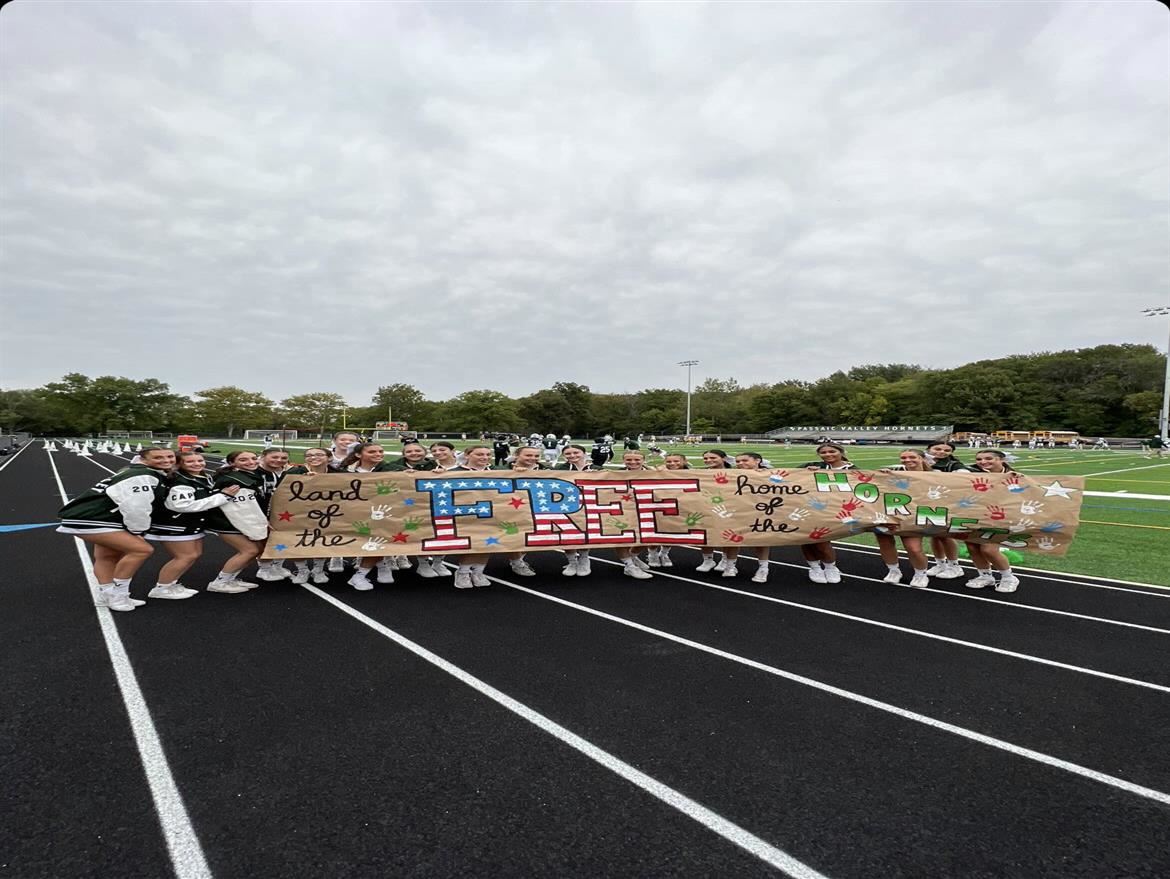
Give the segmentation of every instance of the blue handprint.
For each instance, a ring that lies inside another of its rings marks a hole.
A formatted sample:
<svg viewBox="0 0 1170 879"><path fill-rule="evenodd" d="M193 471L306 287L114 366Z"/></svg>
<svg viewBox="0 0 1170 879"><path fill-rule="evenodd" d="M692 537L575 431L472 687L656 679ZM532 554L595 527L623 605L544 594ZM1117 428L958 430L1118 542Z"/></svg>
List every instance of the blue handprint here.
<svg viewBox="0 0 1170 879"><path fill-rule="evenodd" d="M1043 525L1040 529L1041 532L1050 533L1061 531L1064 527L1064 523L1053 521Z"/></svg>
<svg viewBox="0 0 1170 879"><path fill-rule="evenodd" d="M957 505L960 508L968 508L972 506L977 502L977 498L973 496L968 496L958 500Z"/></svg>
<svg viewBox="0 0 1170 879"><path fill-rule="evenodd" d="M911 486L910 480L903 478L893 479L892 483L894 487L900 490L908 490Z"/></svg>
<svg viewBox="0 0 1170 879"><path fill-rule="evenodd" d="M811 499L807 502L807 506L818 511L824 511L827 507L827 503L816 499Z"/></svg>

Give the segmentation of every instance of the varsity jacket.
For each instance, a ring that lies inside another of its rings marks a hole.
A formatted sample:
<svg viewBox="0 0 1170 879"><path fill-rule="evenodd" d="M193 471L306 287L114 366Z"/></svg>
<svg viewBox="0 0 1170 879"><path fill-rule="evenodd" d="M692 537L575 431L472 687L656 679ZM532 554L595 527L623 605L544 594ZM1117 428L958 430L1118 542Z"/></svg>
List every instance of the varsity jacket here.
<svg viewBox="0 0 1170 879"><path fill-rule="evenodd" d="M255 471L229 470L214 477L213 488L219 490L232 485L240 485L240 489L234 496L222 495L229 500L222 506L209 510L206 519L206 528L213 531L238 532L254 540L264 540L268 533L267 515L258 500L266 482L264 474L259 469Z"/></svg>
<svg viewBox="0 0 1170 879"><path fill-rule="evenodd" d="M165 494L166 472L150 468L144 465L131 465L102 480L63 506L58 514L64 525L76 525L122 527L134 534L144 534L151 526L152 513L156 500Z"/></svg>
<svg viewBox="0 0 1170 879"><path fill-rule="evenodd" d="M214 479L208 473L197 476L176 472L170 476L161 503L156 502L152 514L151 532L161 535L197 534L203 531L207 512L230 502L230 498L214 487Z"/></svg>

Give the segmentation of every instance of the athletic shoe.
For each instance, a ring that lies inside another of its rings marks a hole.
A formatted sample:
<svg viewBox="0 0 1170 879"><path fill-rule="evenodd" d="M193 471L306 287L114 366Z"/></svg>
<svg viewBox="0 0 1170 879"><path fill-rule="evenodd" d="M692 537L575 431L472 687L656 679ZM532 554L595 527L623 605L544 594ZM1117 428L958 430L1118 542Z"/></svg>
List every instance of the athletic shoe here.
<svg viewBox="0 0 1170 879"><path fill-rule="evenodd" d="M363 572L359 570L352 575L347 582L350 586L359 591L368 591L373 590L374 586Z"/></svg>
<svg viewBox="0 0 1170 879"><path fill-rule="evenodd" d="M527 577L536 576L536 572L532 568L525 560L520 559L510 562L510 567L512 572L517 575Z"/></svg>
<svg viewBox="0 0 1170 879"><path fill-rule="evenodd" d="M345 567L345 560L341 557L330 557L326 564L326 571L330 573L340 573L344 571Z"/></svg>
<svg viewBox="0 0 1170 879"><path fill-rule="evenodd" d="M948 564L944 561L942 562L937 562L928 568L926 572L928 577L934 577L938 576L948 569Z"/></svg>
<svg viewBox="0 0 1170 879"><path fill-rule="evenodd" d="M737 576L738 572L736 563L733 562L726 565L725 566L722 572L722 577L727 578L733 578Z"/></svg>
<svg viewBox="0 0 1170 879"><path fill-rule="evenodd" d="M966 581L965 586L969 588L978 589L993 585L995 582L994 577L990 574L980 574L975 577Z"/></svg>
<svg viewBox="0 0 1170 879"><path fill-rule="evenodd" d="M625 563L623 567L623 575L637 579L652 579L653 575L639 567L631 560Z"/></svg>
<svg viewBox="0 0 1170 879"><path fill-rule="evenodd" d="M661 564L659 556L659 552L657 548L649 548L647 555L647 563L650 568L660 568Z"/></svg>
<svg viewBox="0 0 1170 879"><path fill-rule="evenodd" d="M376 566L376 581L380 584L389 584L394 583L394 576L393 572L395 566L392 560L388 559L383 561L378 562Z"/></svg>
<svg viewBox="0 0 1170 879"><path fill-rule="evenodd" d="M484 573L473 570L470 575L472 584L476 587L485 587L491 585L491 581Z"/></svg>
<svg viewBox="0 0 1170 879"><path fill-rule="evenodd" d="M758 567L752 578L752 582L757 583L765 583L768 581L769 573L769 566L766 564L761 564Z"/></svg>
<svg viewBox="0 0 1170 879"><path fill-rule="evenodd" d="M111 610L118 611L133 611L138 605L129 596L127 587L122 587L123 591L116 586L99 586L98 596L95 602L96 606L106 607Z"/></svg>
<svg viewBox="0 0 1170 879"><path fill-rule="evenodd" d="M673 567L673 563L670 557L669 548L665 547L661 547L659 555L660 566L664 568L669 568Z"/></svg>
<svg viewBox="0 0 1170 879"><path fill-rule="evenodd" d="M189 598L195 594L196 590L189 590L176 583L163 585L159 584L152 588L148 594L148 598L157 599L164 599L179 600Z"/></svg>
<svg viewBox="0 0 1170 879"><path fill-rule="evenodd" d="M590 556L586 553L579 553L575 563L577 576L589 576L591 573Z"/></svg>
<svg viewBox="0 0 1170 879"><path fill-rule="evenodd" d="M329 583L329 577L325 570L319 569L312 572L311 579L312 583L319 585L325 585Z"/></svg>
<svg viewBox="0 0 1170 879"><path fill-rule="evenodd" d="M418 563L416 571L419 577L430 579L439 576L439 575L432 567L431 563L425 558L421 558Z"/></svg>
<svg viewBox="0 0 1170 879"><path fill-rule="evenodd" d="M443 561L441 557L432 557L430 561L430 566L437 576L444 577L452 576L452 571Z"/></svg>
<svg viewBox="0 0 1170 879"><path fill-rule="evenodd" d="M841 574L838 568L835 566L830 567L826 566L824 569L825 578L827 583L832 584L837 584L841 582Z"/></svg>
<svg viewBox="0 0 1170 879"><path fill-rule="evenodd" d="M394 563L394 567L399 570L408 570L413 567L409 557L407 556L393 556L391 558Z"/></svg>
<svg viewBox="0 0 1170 879"><path fill-rule="evenodd" d="M1011 593L1016 591L1019 585L1019 579L1013 574L1002 574L995 586L995 591L1002 593Z"/></svg>
<svg viewBox="0 0 1170 879"><path fill-rule="evenodd" d="M955 562L948 562L943 571L937 575L939 579L955 579L964 577L965 573L957 561Z"/></svg>
<svg viewBox="0 0 1170 879"><path fill-rule="evenodd" d="M920 588L924 589L930 586L928 574L922 571L916 571L908 585L914 588Z"/></svg>
<svg viewBox="0 0 1170 879"><path fill-rule="evenodd" d="M310 570L306 567L304 568L298 568L293 574L291 578L291 583L298 585L302 585L308 582L310 578Z"/></svg>
<svg viewBox="0 0 1170 879"><path fill-rule="evenodd" d="M722 572L725 568L727 564L727 560L726 556L723 556L718 563L716 563L713 569L716 572Z"/></svg>
<svg viewBox="0 0 1170 879"><path fill-rule="evenodd" d="M883 578L883 582L894 584L900 584L902 581L902 574L900 570L890 570Z"/></svg>
<svg viewBox="0 0 1170 879"><path fill-rule="evenodd" d="M640 569L645 572L650 571L650 565L637 555L631 556L631 561Z"/></svg>
<svg viewBox="0 0 1170 879"><path fill-rule="evenodd" d="M809 580L814 583L823 584L827 582L826 575L824 569L819 567L817 568L809 567Z"/></svg>
<svg viewBox="0 0 1170 879"><path fill-rule="evenodd" d="M577 574L576 558L568 558L566 563L562 570L562 575L566 577L575 577Z"/></svg>
<svg viewBox="0 0 1170 879"><path fill-rule="evenodd" d="M279 570L273 567L264 566L258 568L256 575L258 579L271 582L283 581L291 573L282 567Z"/></svg>
<svg viewBox="0 0 1170 879"><path fill-rule="evenodd" d="M259 588L259 584L234 578L231 582L235 585L242 587L245 591L253 589Z"/></svg>
<svg viewBox="0 0 1170 879"><path fill-rule="evenodd" d="M174 585L176 587L176 591L190 595L198 594L198 590L185 587L180 581L176 581Z"/></svg>
<svg viewBox="0 0 1170 879"><path fill-rule="evenodd" d="M470 571L456 571L454 577L454 586L458 589L470 589L474 587L471 577Z"/></svg>
<svg viewBox="0 0 1170 879"><path fill-rule="evenodd" d="M695 571L704 573L709 572L716 568L716 563L713 557L706 556L700 564L696 567Z"/></svg>
<svg viewBox="0 0 1170 879"><path fill-rule="evenodd" d="M229 594L236 594L250 591L247 587L234 581L226 581L217 579L208 584L205 591Z"/></svg>

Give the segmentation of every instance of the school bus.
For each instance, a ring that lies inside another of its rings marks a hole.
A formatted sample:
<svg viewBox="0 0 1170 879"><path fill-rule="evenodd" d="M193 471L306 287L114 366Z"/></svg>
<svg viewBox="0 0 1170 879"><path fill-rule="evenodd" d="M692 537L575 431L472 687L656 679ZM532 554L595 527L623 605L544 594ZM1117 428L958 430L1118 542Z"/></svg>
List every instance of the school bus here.
<svg viewBox="0 0 1170 879"><path fill-rule="evenodd" d="M1009 442L1018 441L1025 443L1033 436L1033 432L1029 431L1007 430L994 431L993 437L1002 442Z"/></svg>
<svg viewBox="0 0 1170 879"><path fill-rule="evenodd" d="M1031 436L1044 443L1051 441L1058 445L1067 445L1074 441L1081 442L1081 438L1077 431L1062 431L1038 430L1032 432Z"/></svg>

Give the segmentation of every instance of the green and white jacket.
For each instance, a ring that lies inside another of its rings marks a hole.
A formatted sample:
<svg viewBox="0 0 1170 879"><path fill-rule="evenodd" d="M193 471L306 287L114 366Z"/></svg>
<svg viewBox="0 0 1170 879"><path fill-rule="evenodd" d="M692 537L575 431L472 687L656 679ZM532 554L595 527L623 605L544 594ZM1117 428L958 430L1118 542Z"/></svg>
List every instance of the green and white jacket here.
<svg viewBox="0 0 1170 879"><path fill-rule="evenodd" d="M127 467L102 480L66 504L58 513L63 525L121 527L135 534L145 533L151 526L153 507L165 497L167 473L140 464Z"/></svg>

